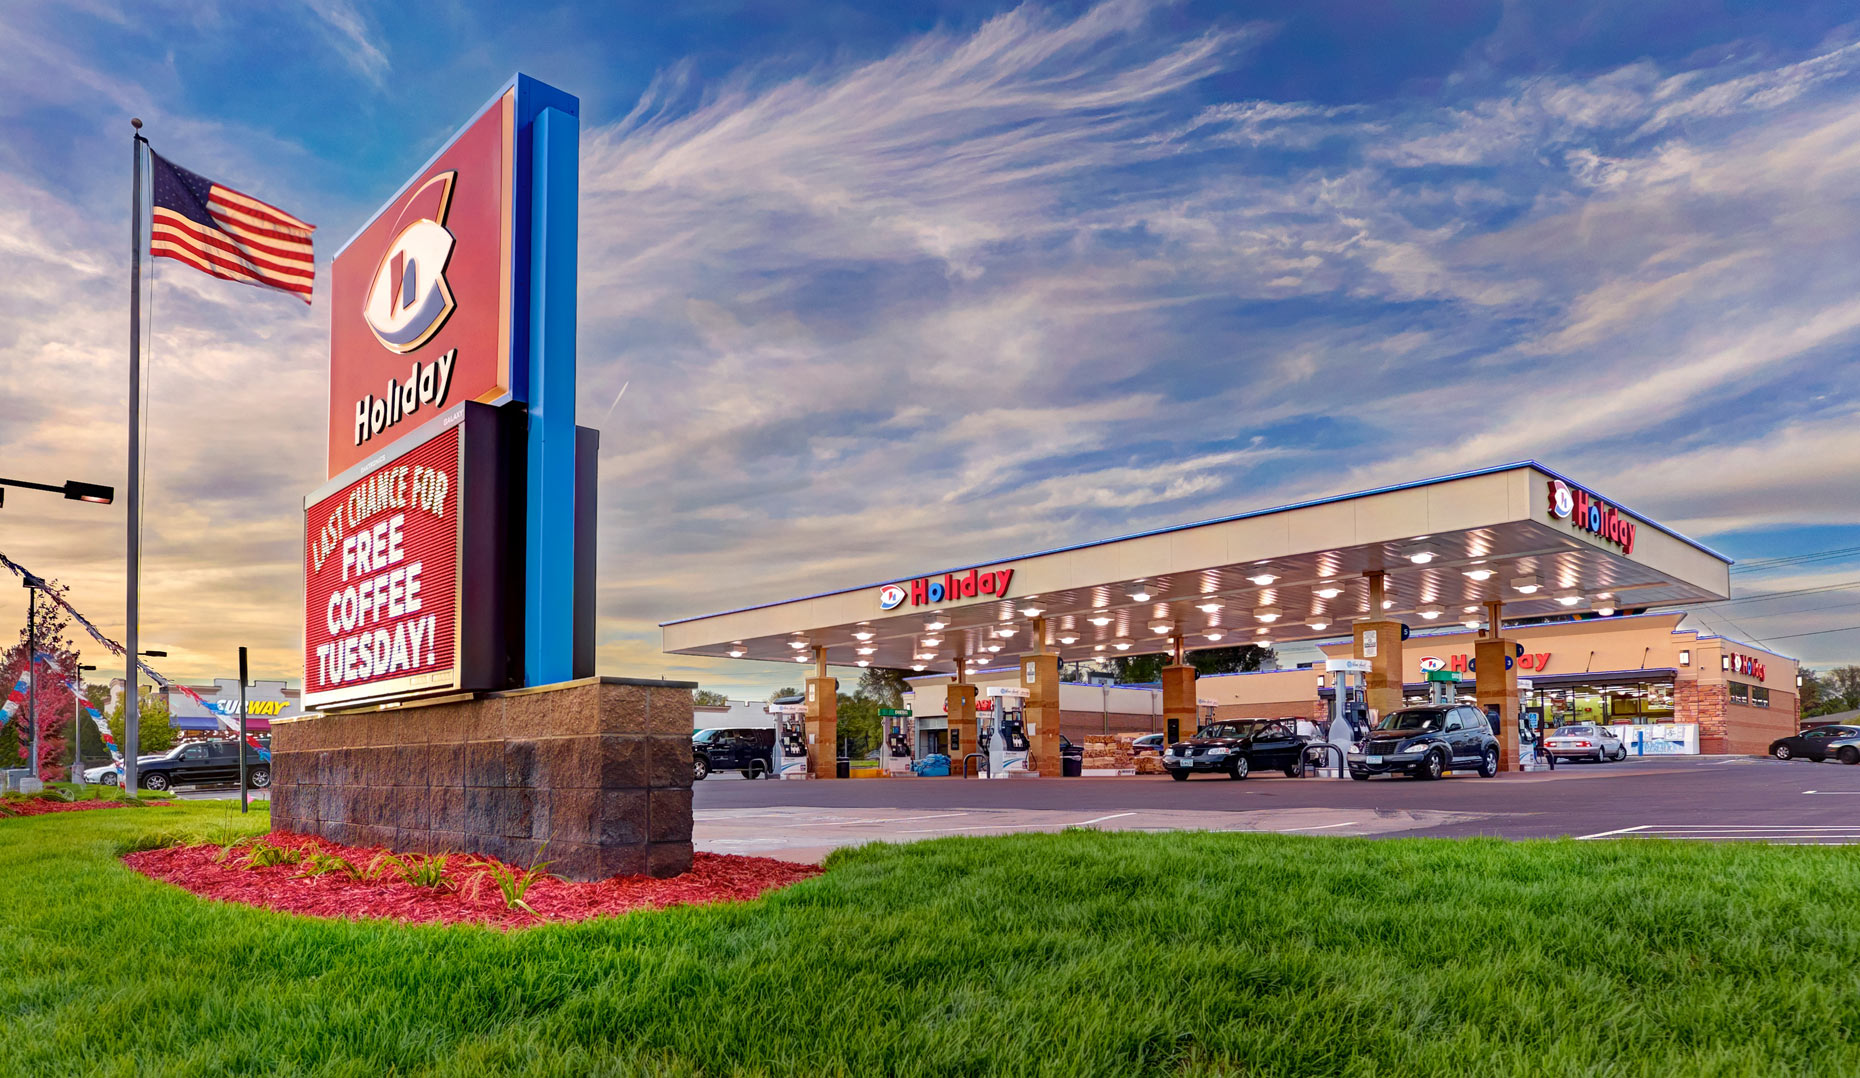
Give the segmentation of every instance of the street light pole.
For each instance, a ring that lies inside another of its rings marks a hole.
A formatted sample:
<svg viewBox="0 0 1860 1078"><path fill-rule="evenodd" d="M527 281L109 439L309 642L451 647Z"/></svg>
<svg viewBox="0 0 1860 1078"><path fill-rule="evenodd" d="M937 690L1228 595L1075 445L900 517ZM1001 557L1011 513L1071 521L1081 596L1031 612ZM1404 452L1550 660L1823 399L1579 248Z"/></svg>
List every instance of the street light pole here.
<svg viewBox="0 0 1860 1078"><path fill-rule="evenodd" d="M73 755L71 772L73 785L84 786L84 773L81 754L82 732L82 715L85 704L83 693L83 676L86 671L96 671L95 665L79 665L73 684L74 702L73 725Z"/></svg>
<svg viewBox="0 0 1860 1078"><path fill-rule="evenodd" d="M28 721L31 732L27 765L33 778L38 779L41 741L39 725L36 714L37 663L36 640L36 595L39 588L43 586L43 579L29 575L24 576L23 584L29 595L27 635L28 640L27 661L28 695L27 699Z"/></svg>
<svg viewBox="0 0 1860 1078"><path fill-rule="evenodd" d="M238 652L239 702L239 734L237 751L239 755L239 778L241 809L242 814L249 812L249 791L247 777L247 703L246 692L248 676L248 655L246 646L239 646Z"/></svg>

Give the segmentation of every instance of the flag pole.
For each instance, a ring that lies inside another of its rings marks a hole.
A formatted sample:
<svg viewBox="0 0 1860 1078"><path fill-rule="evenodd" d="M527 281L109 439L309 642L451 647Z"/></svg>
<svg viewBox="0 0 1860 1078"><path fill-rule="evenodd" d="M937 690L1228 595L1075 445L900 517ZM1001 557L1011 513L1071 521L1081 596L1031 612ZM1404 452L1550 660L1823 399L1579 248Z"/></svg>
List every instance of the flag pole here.
<svg viewBox="0 0 1860 1078"><path fill-rule="evenodd" d="M139 489L140 361L140 261L142 246L140 206L142 199L144 137L140 133L143 121L133 117L132 172L129 367L126 572L125 689L123 704L125 722L123 792L133 799L138 782L139 724L138 662L139 576Z"/></svg>

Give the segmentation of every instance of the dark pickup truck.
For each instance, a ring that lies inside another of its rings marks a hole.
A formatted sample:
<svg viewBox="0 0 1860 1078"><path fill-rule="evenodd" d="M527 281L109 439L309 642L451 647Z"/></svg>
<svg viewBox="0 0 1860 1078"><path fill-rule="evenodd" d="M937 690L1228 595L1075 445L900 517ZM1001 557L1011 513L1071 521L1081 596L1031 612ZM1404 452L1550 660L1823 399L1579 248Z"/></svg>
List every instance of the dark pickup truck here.
<svg viewBox="0 0 1860 1078"><path fill-rule="evenodd" d="M139 786L159 792L179 786L238 785L240 763L239 744L232 740L190 742L178 746L162 756L142 758L137 764ZM247 746L245 750L248 787L256 789L268 788L271 776L270 763L262 758L258 750Z"/></svg>
<svg viewBox="0 0 1860 1078"><path fill-rule="evenodd" d="M774 729L744 729L718 728L698 730L693 734L694 780L701 781L714 771L738 770L747 778L759 778L771 772L774 753Z"/></svg>

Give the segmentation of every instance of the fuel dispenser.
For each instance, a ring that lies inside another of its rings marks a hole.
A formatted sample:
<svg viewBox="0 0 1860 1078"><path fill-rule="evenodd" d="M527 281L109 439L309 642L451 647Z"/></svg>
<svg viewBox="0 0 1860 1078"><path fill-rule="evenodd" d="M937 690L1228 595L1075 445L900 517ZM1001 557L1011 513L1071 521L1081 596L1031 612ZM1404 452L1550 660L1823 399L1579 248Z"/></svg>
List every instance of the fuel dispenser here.
<svg viewBox="0 0 1860 1078"><path fill-rule="evenodd" d="M988 775L992 778L1005 778L1038 774L1029 767L1030 740L1024 725L1024 702L1030 695L1027 690L1016 687L991 687L986 690L989 720L978 725L982 730L981 738L988 763Z"/></svg>
<svg viewBox="0 0 1860 1078"><path fill-rule="evenodd" d="M1326 739L1318 774L1323 777L1346 778L1348 773L1347 756L1364 737L1371 725L1366 702L1366 682L1373 665L1366 659L1326 659L1325 668L1332 682L1333 692Z"/></svg>
<svg viewBox="0 0 1860 1078"><path fill-rule="evenodd" d="M805 716L806 708L804 704L771 704L768 709L775 721L773 775L780 779L807 779L809 775L805 728Z"/></svg>
<svg viewBox="0 0 1860 1078"><path fill-rule="evenodd" d="M1429 702L1434 705L1448 705L1456 703L1459 678L1459 674L1455 671L1447 669L1427 670L1425 676L1429 693Z"/></svg>
<svg viewBox="0 0 1860 1078"><path fill-rule="evenodd" d="M883 730L880 749L882 770L886 775L905 774L910 773L912 763L911 736L907 731L907 725L912 713L906 709L881 708L878 713Z"/></svg>

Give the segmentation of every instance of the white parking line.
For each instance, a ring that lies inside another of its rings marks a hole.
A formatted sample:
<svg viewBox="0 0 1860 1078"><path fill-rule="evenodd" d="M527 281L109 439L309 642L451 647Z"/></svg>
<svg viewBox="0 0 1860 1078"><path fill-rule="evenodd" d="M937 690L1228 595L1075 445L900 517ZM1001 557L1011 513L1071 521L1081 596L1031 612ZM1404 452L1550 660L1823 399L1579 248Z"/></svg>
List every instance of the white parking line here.
<svg viewBox="0 0 1860 1078"><path fill-rule="evenodd" d="M1860 791L1830 791L1804 790L1803 795L1860 795Z"/></svg>
<svg viewBox="0 0 1860 1078"><path fill-rule="evenodd" d="M1217 829L1212 833L1284 833L1341 828L1355 825L1357 821L1345 821L1343 822L1320 825L1312 825L1278 828L1239 828Z"/></svg>
<svg viewBox="0 0 1860 1078"><path fill-rule="evenodd" d="M1082 822L1072 826L1087 826L1118 818L1126 817L1136 815L1136 811L1130 811L1103 816Z"/></svg>
<svg viewBox="0 0 1860 1078"><path fill-rule="evenodd" d="M798 828L811 827L847 826L866 824L881 824L901 822L912 822L930 819L955 817L970 814L966 812L950 812L897 818L832 820L807 823L798 823L791 826Z"/></svg>
<svg viewBox="0 0 1860 1078"><path fill-rule="evenodd" d="M1639 826L1624 828L1592 834L1577 836L1577 840L1588 840L1641 831L1653 825L1639 825Z"/></svg>
<svg viewBox="0 0 1860 1078"><path fill-rule="evenodd" d="M999 829L1019 829L1032 830L1044 827L1056 827L1061 825L1054 823L1016 823L1014 824L988 825L958 825L949 827L926 829L903 829L897 833L901 834L946 832L974 830Z"/></svg>

